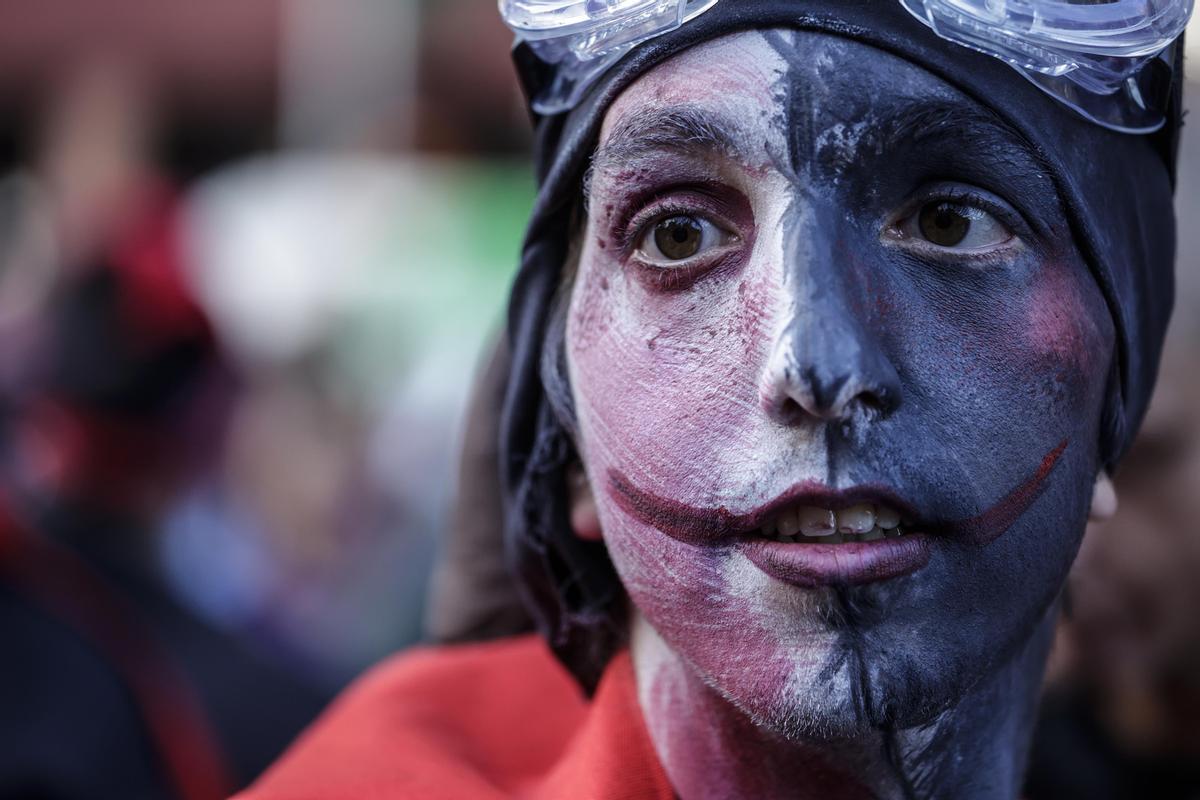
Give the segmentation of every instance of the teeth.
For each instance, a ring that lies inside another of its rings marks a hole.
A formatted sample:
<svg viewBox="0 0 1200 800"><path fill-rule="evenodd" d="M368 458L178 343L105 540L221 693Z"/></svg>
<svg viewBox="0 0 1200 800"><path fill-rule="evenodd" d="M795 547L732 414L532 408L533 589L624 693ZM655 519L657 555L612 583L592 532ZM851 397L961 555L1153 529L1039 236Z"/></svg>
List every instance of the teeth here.
<svg viewBox="0 0 1200 800"><path fill-rule="evenodd" d="M873 506L866 504L861 504L839 511L836 515L838 531L843 534L864 534L870 532L875 525L875 512Z"/></svg>
<svg viewBox="0 0 1200 800"><path fill-rule="evenodd" d="M810 506L806 506L799 509L798 518L800 529L806 537L820 537L832 535L837 532L837 522L834 512L829 510Z"/></svg>
<svg viewBox="0 0 1200 800"><path fill-rule="evenodd" d="M902 525L908 525L894 509L870 504L860 504L835 512L828 509L810 506L786 509L764 524L759 533L766 538L788 543L801 542L829 544L838 544L848 542L869 542L899 537L905 533Z"/></svg>
<svg viewBox="0 0 1200 800"><path fill-rule="evenodd" d="M782 512L777 518L778 529L780 534L785 537L792 537L801 531L801 525L799 517L795 510Z"/></svg>
<svg viewBox="0 0 1200 800"><path fill-rule="evenodd" d="M892 509L885 506L878 506L876 509L876 522L877 526L885 530L896 529L900 523L900 517L899 513Z"/></svg>
<svg viewBox="0 0 1200 800"><path fill-rule="evenodd" d="M860 540L866 542L881 540L885 538L884 530L877 525L871 529L873 530L861 535Z"/></svg>

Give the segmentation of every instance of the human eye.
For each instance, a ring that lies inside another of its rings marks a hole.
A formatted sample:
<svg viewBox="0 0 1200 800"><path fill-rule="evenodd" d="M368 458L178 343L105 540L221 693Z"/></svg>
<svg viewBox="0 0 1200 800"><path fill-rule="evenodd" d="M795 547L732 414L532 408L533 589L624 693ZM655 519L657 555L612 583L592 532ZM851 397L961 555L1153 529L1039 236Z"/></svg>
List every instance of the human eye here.
<svg viewBox="0 0 1200 800"><path fill-rule="evenodd" d="M745 195L723 182L673 184L613 201L612 219L603 223L600 235L616 243L610 252L633 279L654 291L678 292L688 288L700 279L731 273L744 263L753 243L755 231L753 209Z"/></svg>
<svg viewBox="0 0 1200 800"><path fill-rule="evenodd" d="M936 258L968 259L973 257L996 254L1019 244L1021 240L1015 231L1020 225L1018 215L1002 201L985 192L959 187L939 187L922 195L894 220L887 232L891 239L899 244Z"/></svg>
<svg viewBox="0 0 1200 800"><path fill-rule="evenodd" d="M901 229L908 237L917 238L935 246L948 249L975 250L986 248L1009 241L1013 235L1002 222L984 209L958 202L936 201L925 204L914 214L902 221Z"/></svg>
<svg viewBox="0 0 1200 800"><path fill-rule="evenodd" d="M670 213L665 216L661 216L645 225L638 237L636 255L644 262L653 266L669 268L692 262L721 250L732 242L735 237L731 232L702 215L691 213Z"/></svg>

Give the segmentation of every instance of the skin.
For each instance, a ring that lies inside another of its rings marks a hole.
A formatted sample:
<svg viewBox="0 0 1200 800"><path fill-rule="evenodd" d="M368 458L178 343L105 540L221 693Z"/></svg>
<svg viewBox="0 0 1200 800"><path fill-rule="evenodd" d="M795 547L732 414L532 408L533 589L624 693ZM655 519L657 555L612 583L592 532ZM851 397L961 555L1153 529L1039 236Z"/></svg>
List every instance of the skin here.
<svg viewBox="0 0 1200 800"><path fill-rule="evenodd" d="M608 110L587 187L587 217L568 314L566 348L584 470L594 501L580 501L573 516L580 534L602 536L633 605L632 648L646 720L660 758L681 797L1012 798L1018 794L1036 694L1062 583L1082 536L1098 466L1098 431L1114 336L1106 307L1075 245L1047 172L1028 149L980 106L917 66L856 42L814 33L770 31L740 34L698 46L642 75ZM755 565L743 546L763 508L797 490L808 492L888 491L919 517L923 557L908 575L782 581ZM952 202L973 216L971 247L941 247L925 239L915 220L926 203ZM706 228L705 247L686 262L663 262L650 243L657 220L684 213Z"/></svg>

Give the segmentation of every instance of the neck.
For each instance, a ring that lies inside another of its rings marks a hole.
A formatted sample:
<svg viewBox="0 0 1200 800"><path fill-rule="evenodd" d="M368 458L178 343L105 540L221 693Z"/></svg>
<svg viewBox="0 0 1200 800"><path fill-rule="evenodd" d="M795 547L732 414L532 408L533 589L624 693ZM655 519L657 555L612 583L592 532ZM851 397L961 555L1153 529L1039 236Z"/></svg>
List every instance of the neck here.
<svg viewBox="0 0 1200 800"><path fill-rule="evenodd" d="M746 797L836 800L958 798L977 800L1014 800L1020 793L1044 665L1058 612L1051 609L1022 649L1006 664L992 672L955 705L922 725L895 731L873 730L842 739L795 740L759 725L707 684L674 652L640 616L635 620L632 648L640 702L655 749L681 800L713 800Z"/></svg>

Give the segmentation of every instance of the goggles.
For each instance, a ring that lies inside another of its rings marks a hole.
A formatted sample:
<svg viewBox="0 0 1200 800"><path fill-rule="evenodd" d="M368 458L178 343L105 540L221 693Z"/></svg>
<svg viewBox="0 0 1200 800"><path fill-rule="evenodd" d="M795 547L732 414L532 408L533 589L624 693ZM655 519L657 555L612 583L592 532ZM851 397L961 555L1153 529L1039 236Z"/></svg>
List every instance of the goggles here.
<svg viewBox="0 0 1200 800"><path fill-rule="evenodd" d="M945 39L1003 60L1052 97L1100 126L1126 133L1152 133L1164 125L1181 37L1193 10L1194 0L897 0L911 14ZM502 18L534 55L553 70L551 81L531 101L534 111L545 116L573 109L591 85L636 45L676 29L713 7L718 0L498 0Z"/></svg>

